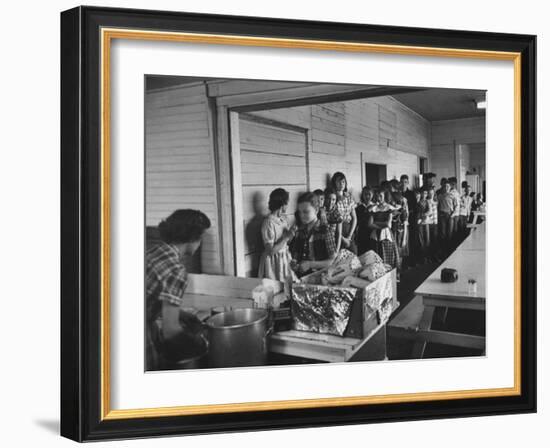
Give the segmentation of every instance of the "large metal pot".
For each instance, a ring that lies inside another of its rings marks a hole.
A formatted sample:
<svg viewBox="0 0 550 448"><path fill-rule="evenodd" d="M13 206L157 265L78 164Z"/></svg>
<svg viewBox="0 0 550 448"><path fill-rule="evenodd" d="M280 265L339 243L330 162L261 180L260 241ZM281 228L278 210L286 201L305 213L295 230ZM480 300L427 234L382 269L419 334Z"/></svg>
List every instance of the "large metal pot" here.
<svg viewBox="0 0 550 448"><path fill-rule="evenodd" d="M211 316L206 322L209 339L209 366L214 367L229 367L265 365L267 356L267 340L270 330L268 326L268 314L265 309L241 308Z"/></svg>
<svg viewBox="0 0 550 448"><path fill-rule="evenodd" d="M207 350L200 355L193 357L180 360L173 364L171 368L175 370L194 369L198 369L203 368L208 366L207 360L208 358L208 352Z"/></svg>
<svg viewBox="0 0 550 448"><path fill-rule="evenodd" d="M198 369L208 367L208 360L209 348L208 341L202 336L192 339L183 337L183 336L177 337L164 347L165 355L166 356L164 370Z"/></svg>

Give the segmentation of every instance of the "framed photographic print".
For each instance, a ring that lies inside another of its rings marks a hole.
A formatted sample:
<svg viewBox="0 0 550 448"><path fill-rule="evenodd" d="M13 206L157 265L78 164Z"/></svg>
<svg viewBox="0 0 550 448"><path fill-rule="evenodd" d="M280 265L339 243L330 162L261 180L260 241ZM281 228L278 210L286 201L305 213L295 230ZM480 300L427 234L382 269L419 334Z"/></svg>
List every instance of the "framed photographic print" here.
<svg viewBox="0 0 550 448"><path fill-rule="evenodd" d="M536 271L535 36L88 7L80 7L61 13L62 325L61 434L79 441L531 412L536 412Z"/></svg>

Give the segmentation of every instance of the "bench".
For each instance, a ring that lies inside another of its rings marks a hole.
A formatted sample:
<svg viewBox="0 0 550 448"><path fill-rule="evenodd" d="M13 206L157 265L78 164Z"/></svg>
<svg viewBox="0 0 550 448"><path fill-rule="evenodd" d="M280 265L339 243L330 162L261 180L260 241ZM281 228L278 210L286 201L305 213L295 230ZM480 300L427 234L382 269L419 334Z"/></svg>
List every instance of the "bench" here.
<svg viewBox="0 0 550 448"><path fill-rule="evenodd" d="M473 348L483 350L485 349L485 338L479 336L467 334L436 330L432 330L432 323L436 320L442 323L445 321L447 308L437 308L433 306L424 306L422 296L415 296L415 298L392 319L387 325L388 331L388 336L392 338L409 340L415 342L411 358L416 359L423 357L427 343L432 343L449 345L458 347Z"/></svg>

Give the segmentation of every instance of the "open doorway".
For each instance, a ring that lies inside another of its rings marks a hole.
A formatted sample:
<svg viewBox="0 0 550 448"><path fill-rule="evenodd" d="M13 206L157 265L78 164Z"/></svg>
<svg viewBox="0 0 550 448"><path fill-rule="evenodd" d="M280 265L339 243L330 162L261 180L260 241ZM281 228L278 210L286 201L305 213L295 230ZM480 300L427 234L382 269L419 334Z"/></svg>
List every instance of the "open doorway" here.
<svg viewBox="0 0 550 448"><path fill-rule="evenodd" d="M387 165L383 164L365 163L365 183L364 181L365 186L373 186L380 185L381 182L387 179Z"/></svg>

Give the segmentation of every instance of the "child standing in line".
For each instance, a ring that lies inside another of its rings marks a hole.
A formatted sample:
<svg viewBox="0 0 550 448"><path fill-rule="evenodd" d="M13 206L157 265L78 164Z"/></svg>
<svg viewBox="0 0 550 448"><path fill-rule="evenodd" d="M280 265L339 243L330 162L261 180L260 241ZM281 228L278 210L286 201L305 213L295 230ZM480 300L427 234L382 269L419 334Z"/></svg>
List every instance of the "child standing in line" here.
<svg viewBox="0 0 550 448"><path fill-rule="evenodd" d="M322 189L317 189L313 191L313 192L316 202L316 207L318 211L317 216L321 224L326 224L326 211L324 206L325 200L325 194Z"/></svg>
<svg viewBox="0 0 550 448"><path fill-rule="evenodd" d="M428 216L427 221L429 228L429 252L433 260L437 262L438 242L438 205L435 193L435 189L432 185L427 191L427 201L430 208Z"/></svg>
<svg viewBox="0 0 550 448"><path fill-rule="evenodd" d="M285 281L289 276L296 278L291 268L291 256L288 244L294 237L295 233L294 229L289 227L288 223L285 216L290 194L285 190L281 188L277 188L271 192L268 205L270 213L263 221L261 229L261 234L264 246L264 250L260 258L258 276L260 278L269 278L274 280Z"/></svg>
<svg viewBox="0 0 550 448"><path fill-rule="evenodd" d="M325 208L324 209L325 220L324 224L326 224L328 229L334 237L334 240L336 244L336 253L339 252L341 247L342 227L343 218L337 206L337 192L332 188L330 187L325 190L324 199Z"/></svg>
<svg viewBox="0 0 550 448"><path fill-rule="evenodd" d="M337 197L337 206L342 216L342 228L341 245L356 254L357 250L354 240L354 233L356 228L357 220L355 208L356 208L356 203L348 189L348 185L346 177L342 172L335 172L331 179L331 187L335 190Z"/></svg>
<svg viewBox="0 0 550 448"><path fill-rule="evenodd" d="M472 199L470 195L471 191L470 187L467 183L461 187L463 187L463 193L460 198L458 229L460 236L460 240L464 239L468 233L468 227L467 227L471 210Z"/></svg>
<svg viewBox="0 0 550 448"><path fill-rule="evenodd" d="M366 186L362 188L361 200L356 209L357 221L356 240L359 256L369 250L374 250L377 248L372 245L372 240L370 237L371 229L368 228L371 213L371 209L375 206L373 190L370 187Z"/></svg>
<svg viewBox="0 0 550 448"><path fill-rule="evenodd" d="M416 189L415 193L416 205L415 220L417 228L416 232L418 256L418 260L423 263L426 261L430 244L429 224L430 206L428 202L428 191L424 189L420 191Z"/></svg>

